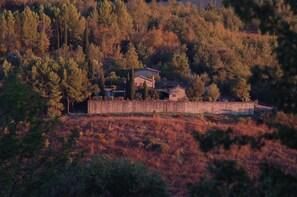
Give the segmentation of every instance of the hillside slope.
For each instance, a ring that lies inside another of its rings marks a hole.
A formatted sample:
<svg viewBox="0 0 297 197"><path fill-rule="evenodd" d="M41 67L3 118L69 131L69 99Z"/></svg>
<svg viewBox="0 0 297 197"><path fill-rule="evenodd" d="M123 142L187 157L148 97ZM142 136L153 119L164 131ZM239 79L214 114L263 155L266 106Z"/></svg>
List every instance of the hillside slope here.
<svg viewBox="0 0 297 197"><path fill-rule="evenodd" d="M215 159L237 160L241 162L252 177L256 178L258 171L257 164L262 161L268 161L280 165L287 172L297 172L297 151L285 147L276 142L267 142L266 146L260 151L252 151L249 146L244 146L239 149L237 146L233 146L228 152L219 147L214 149L208 153L204 153L199 149L199 145L192 136L192 132L196 131L204 133L210 129L218 128L223 129L232 128L236 135L249 135L256 136L261 133L272 132L264 125L258 125L250 118L239 118L223 116L211 116L207 117L199 116L183 117L161 116L157 115L152 117L144 116L138 117L134 116L126 117L116 116L112 117L108 116L72 117L63 120L63 126L59 128L59 132L66 133L72 129L78 129L80 133L79 145L88 149L88 154L102 154L112 158L129 158L134 162L140 161L148 166L151 170L160 172L167 183L172 196L187 196L188 192L187 185L196 183L201 177L206 175L206 167Z"/></svg>

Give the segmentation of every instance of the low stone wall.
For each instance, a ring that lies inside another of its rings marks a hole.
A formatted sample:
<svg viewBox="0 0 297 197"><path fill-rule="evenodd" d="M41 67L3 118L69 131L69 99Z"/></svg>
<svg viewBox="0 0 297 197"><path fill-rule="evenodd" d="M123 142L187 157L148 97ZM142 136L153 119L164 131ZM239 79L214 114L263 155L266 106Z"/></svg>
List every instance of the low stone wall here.
<svg viewBox="0 0 297 197"><path fill-rule="evenodd" d="M151 113L155 112L160 113L176 113L209 114L220 114L243 115L254 115L254 102L190 102L186 101L182 102L178 102L162 100L135 101L118 100L112 101L88 100L88 114L93 114L116 113Z"/></svg>

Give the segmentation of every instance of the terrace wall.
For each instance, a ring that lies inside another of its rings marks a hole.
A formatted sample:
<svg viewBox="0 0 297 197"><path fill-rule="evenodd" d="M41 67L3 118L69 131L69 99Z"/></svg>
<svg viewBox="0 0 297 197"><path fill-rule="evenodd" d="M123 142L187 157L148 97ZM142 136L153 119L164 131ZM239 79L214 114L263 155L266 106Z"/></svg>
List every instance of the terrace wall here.
<svg viewBox="0 0 297 197"><path fill-rule="evenodd" d="M243 115L254 115L254 102L193 102L183 101L179 102L159 100L137 101L128 101L124 100L108 101L92 100L88 100L88 114L93 114L116 113L155 113L153 112L162 113L180 113L203 114L220 114Z"/></svg>

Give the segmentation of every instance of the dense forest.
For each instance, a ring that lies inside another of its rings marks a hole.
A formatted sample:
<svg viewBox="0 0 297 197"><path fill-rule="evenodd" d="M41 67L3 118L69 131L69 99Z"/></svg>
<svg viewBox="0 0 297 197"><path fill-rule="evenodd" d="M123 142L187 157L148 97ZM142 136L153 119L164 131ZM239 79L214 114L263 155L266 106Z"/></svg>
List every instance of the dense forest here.
<svg viewBox="0 0 297 197"><path fill-rule="evenodd" d="M115 1L79 0L0 0L0 179L0 196L169 196L164 179L157 173L153 173L141 164L121 159L110 159L90 154L86 156L85 146L79 146L79 139L94 132L93 121L83 128L87 134L76 128L66 132L54 130L63 118L72 116L61 116L73 112L73 106L86 101L99 93L104 96L105 86L124 87L129 93L125 99L158 99L153 90L148 91L146 86L141 89L133 89L134 71L147 66L161 71L159 82L177 82L185 86L188 98L192 101L215 101L221 97L227 97L237 101L255 101L271 105L276 110L268 114L253 117L256 124L264 126L269 131L252 136L245 130L243 135L237 135L229 128L227 118L209 123L213 125L227 120L222 130L212 125L212 131L196 131L186 137L196 140L198 149L206 154L218 146L227 151L235 146L239 149L248 146L256 153L272 141L294 153L297 149L296 115L297 111L297 71L296 67L297 57L297 4L295 0L264 1L250 0L246 1L224 0L225 7L216 7L213 0L203 9L198 9L196 5L172 0L165 4L161 4L154 0L147 4L144 0ZM189 196L294 196L297 183L296 172L291 169L290 173L268 161L257 161L254 165L259 167L258 178L250 176L237 160L221 160L211 159L208 176L203 177L194 184L189 185ZM146 153L164 148L160 144L142 139L142 147L146 148ZM100 133L95 139L104 145L104 134ZM178 158L187 161L185 154L179 153ZM106 133L114 125L105 125ZM125 130L123 136L130 137ZM296 161L295 153L291 160ZM177 115L177 121L183 118ZM248 124L249 119L242 119ZM131 147L139 146L131 143ZM175 140L177 134L173 134ZM124 144L115 140L119 144Z"/></svg>
<svg viewBox="0 0 297 197"><path fill-rule="evenodd" d="M59 116L64 109L69 112L69 105L86 100L99 90L104 91L104 85L120 85L122 79L128 76L122 71L141 68L145 65L162 71L161 76L162 80L177 80L189 87L188 94L191 100L208 100L213 94L233 97L238 100L247 101L251 99L266 102L273 102L273 97L267 97L267 92L271 92L271 87L260 79L250 81L253 69L260 69L268 64L270 68L278 69L278 63L272 52L276 44L276 37L254 33L249 30L257 31L257 21L244 24L235 14L232 8L217 8L211 4L205 9L199 10L195 5L172 2L166 6L158 6L155 1L147 4L143 1L116 2L107 1L97 2L92 0L71 2L59 0L50 2L44 1L17 1L4 3L1 10L0 25L1 30L0 47L1 78L5 79L12 73L18 73L24 82L31 84L35 91L48 100L48 116ZM281 74L276 72L274 78ZM210 86L212 91L206 91Z"/></svg>

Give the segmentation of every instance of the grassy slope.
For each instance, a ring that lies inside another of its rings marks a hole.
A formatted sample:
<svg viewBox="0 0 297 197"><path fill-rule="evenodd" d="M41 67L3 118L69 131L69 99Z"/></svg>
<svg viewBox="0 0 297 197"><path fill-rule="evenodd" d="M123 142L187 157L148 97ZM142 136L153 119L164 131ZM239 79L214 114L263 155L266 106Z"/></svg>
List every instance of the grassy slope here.
<svg viewBox="0 0 297 197"><path fill-rule="evenodd" d="M59 128L60 132L66 132L73 128L79 129L81 135L79 144L88 149L90 154L103 154L109 157L113 157L130 158L133 162L140 161L148 166L152 170L160 172L166 181L172 196L186 196L188 192L187 184L196 183L200 177L206 175L206 168L213 159L222 159L237 160L241 162L253 177L256 177L258 171L257 164L264 160L281 165L288 172L297 172L297 166L296 161L297 155L297 151L288 149L276 142L267 142L267 145L260 151L252 151L249 146L245 146L240 149L234 145L230 151L226 151L219 147L214 149L208 153L203 153L199 148L198 144L191 135L193 131L205 132L209 129L214 128L218 128L225 129L229 127L233 128L236 134L242 134L256 136L260 133L271 132L265 125L258 125L250 118L237 118L224 116L196 117L191 116L185 117L162 116L158 115L153 117L132 117L122 117L118 116L108 117L97 116L85 117L79 117L63 120L63 126Z"/></svg>

